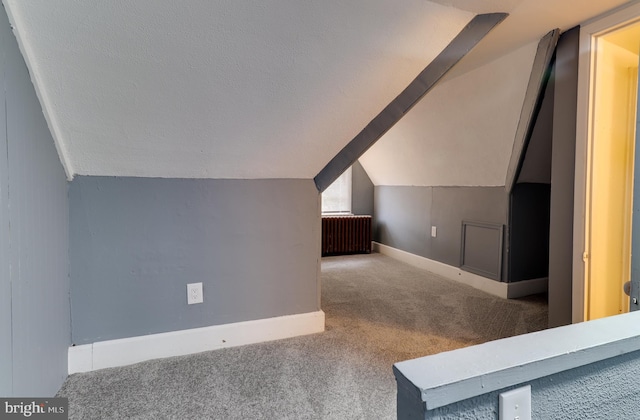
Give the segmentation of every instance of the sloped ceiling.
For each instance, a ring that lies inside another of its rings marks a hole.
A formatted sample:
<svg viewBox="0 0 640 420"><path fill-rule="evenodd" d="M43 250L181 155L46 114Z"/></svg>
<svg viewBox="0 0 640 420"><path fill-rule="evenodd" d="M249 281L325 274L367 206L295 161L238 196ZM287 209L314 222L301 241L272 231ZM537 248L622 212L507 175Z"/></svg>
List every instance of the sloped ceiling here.
<svg viewBox="0 0 640 420"><path fill-rule="evenodd" d="M455 69L449 74L451 78L494 60L508 52L540 39L550 30L558 28L564 31L617 7L637 1L619 0L529 0L512 1L488 0L493 8L500 3L505 3L510 16L484 39L477 48L471 51ZM440 0L444 4L450 4L471 11L474 3L485 4L485 1L467 0ZM486 12L478 9L477 13Z"/></svg>
<svg viewBox="0 0 640 420"><path fill-rule="evenodd" d="M68 174L192 178L311 178L413 79L477 13L498 11L512 14L454 69L457 77L536 40L553 27L567 28L624 2L619 0L435 0L372 0L365 3L342 0L316 2L191 0L181 2L162 0L111 1L47 0L3 0Z"/></svg>
<svg viewBox="0 0 640 420"><path fill-rule="evenodd" d="M159 177L232 178L311 178L426 66L473 17L473 13L422 0L352 2L339 0L311 2L277 0L259 1L157 1L5 0L59 146L65 155L70 170L76 174Z"/></svg>
<svg viewBox="0 0 640 420"><path fill-rule="evenodd" d="M381 139L361 157L360 161L375 185L452 186L504 186L519 119L538 41L545 34L536 32L542 28L551 29L555 28L568 29L624 2L616 1L574 1L525 0L514 5L510 16L497 27L448 74L436 87Z"/></svg>
<svg viewBox="0 0 640 420"><path fill-rule="evenodd" d="M454 186L503 186L527 85L537 47L537 41L456 78L447 80L439 84L428 94L374 145L359 160L375 185Z"/></svg>

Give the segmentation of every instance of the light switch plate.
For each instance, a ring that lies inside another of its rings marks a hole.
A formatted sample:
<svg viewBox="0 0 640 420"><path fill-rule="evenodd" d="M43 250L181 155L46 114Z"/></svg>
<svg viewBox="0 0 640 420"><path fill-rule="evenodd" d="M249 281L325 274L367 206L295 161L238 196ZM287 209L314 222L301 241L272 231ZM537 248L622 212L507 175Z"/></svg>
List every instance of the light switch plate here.
<svg viewBox="0 0 640 420"><path fill-rule="evenodd" d="M187 302L189 305L192 304L203 303L203 292L202 283L197 283L187 284Z"/></svg>
<svg viewBox="0 0 640 420"><path fill-rule="evenodd" d="M499 395L499 420L531 420L531 388L529 384L527 386L512 390Z"/></svg>
<svg viewBox="0 0 640 420"><path fill-rule="evenodd" d="M437 235L437 227L435 226L431 226L431 237L435 238Z"/></svg>

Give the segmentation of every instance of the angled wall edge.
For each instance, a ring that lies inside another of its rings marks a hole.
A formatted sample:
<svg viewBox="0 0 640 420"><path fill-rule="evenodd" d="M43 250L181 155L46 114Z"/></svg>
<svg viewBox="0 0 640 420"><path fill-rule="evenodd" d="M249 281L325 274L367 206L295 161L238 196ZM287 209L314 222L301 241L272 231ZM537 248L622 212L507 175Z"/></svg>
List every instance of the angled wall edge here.
<svg viewBox="0 0 640 420"><path fill-rule="evenodd" d="M12 31L17 41L18 46L27 67L37 97L40 103L44 117L53 138L55 146L59 156L60 161L63 167L68 181L73 180L75 173L69 157L69 153L66 146L63 141L56 119L49 111L53 107L51 102L36 71L34 71L34 66L32 56L27 43L23 38L23 35L19 28L20 27L17 16L13 12L8 2L3 0L2 3L11 25Z"/></svg>
<svg viewBox="0 0 640 420"><path fill-rule="evenodd" d="M388 105L330 161L316 176L314 180L319 191L323 191L390 129L428 92L438 83L440 79L494 28L509 15L505 13L478 14L467 25L435 59Z"/></svg>
<svg viewBox="0 0 640 420"><path fill-rule="evenodd" d="M555 52L560 33L559 29L554 29L545 35L539 42L524 100L522 109L515 136L514 143L508 168L505 183L505 187L508 193L511 193L517 177L529 139L533 130L538 113L539 112L550 72L550 65Z"/></svg>

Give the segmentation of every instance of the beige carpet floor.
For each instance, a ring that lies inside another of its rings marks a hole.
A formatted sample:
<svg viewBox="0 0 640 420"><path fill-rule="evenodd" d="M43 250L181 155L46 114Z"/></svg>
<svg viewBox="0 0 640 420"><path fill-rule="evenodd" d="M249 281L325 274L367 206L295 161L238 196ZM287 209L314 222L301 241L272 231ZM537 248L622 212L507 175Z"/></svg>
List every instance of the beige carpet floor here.
<svg viewBox="0 0 640 420"><path fill-rule="evenodd" d="M467 286L404 264L380 254L374 254L367 256L325 257L322 262L323 298L323 309L327 315L327 330L338 329L366 343L367 347L388 364L502 338L540 330L547 327L547 314L546 295L540 295L514 300L500 299Z"/></svg>
<svg viewBox="0 0 640 420"><path fill-rule="evenodd" d="M67 380L58 394L69 398L71 419L353 419L395 419L395 382L391 366L395 362L546 328L547 321L546 296L538 296L517 300L503 300L401 263L380 254L368 255L324 258L322 262L322 308L326 314L326 329L324 333L278 341L145 362L130 366L72 375Z"/></svg>

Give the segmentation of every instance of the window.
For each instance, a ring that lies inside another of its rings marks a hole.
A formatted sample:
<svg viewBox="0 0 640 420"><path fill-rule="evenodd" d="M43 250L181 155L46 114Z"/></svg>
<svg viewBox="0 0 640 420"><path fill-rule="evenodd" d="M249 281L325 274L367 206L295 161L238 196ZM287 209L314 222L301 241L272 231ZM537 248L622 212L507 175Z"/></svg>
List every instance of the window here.
<svg viewBox="0 0 640 420"><path fill-rule="evenodd" d="M352 176L352 171L351 166L322 193L322 213L345 213L350 214L351 212Z"/></svg>

